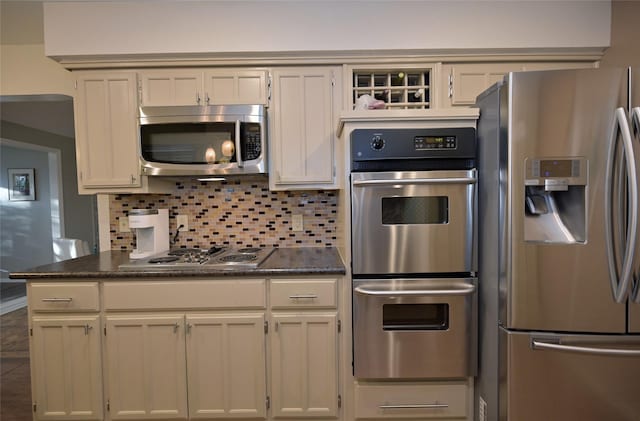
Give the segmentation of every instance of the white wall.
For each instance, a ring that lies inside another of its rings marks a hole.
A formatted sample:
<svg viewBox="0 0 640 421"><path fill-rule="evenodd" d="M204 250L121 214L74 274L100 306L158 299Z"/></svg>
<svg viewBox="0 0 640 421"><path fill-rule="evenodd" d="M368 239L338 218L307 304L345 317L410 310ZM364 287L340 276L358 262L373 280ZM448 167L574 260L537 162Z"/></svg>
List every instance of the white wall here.
<svg viewBox="0 0 640 421"><path fill-rule="evenodd" d="M10 271L23 270L27 268L53 262L52 235L52 220L49 179L49 164L47 152L17 148L1 145L0 150L0 187L0 217L1 231L0 264L2 269ZM9 201L7 187L9 185L7 168L34 168L34 173L36 193L34 201Z"/></svg>
<svg viewBox="0 0 640 421"><path fill-rule="evenodd" d="M97 245L97 228L95 218L96 211L95 196L77 195L78 190L76 172L75 147L74 139L68 138L51 133L24 126L0 119L0 130L3 139L41 147L54 150L60 151L61 161L61 175L62 201L61 205L64 219L62 236L86 240L92 250ZM5 165L12 167L19 167L14 163L2 156L2 176L6 176ZM4 236L4 232L14 226L3 219L0 223L0 230ZM48 175L41 173L36 176L36 182L43 181L48 183ZM4 241L0 246L0 251L3 255L6 251ZM51 214L49 214L49 237L51 237ZM24 162L27 168L34 167ZM72 113L69 118L73 118ZM8 202L12 204L18 202Z"/></svg>
<svg viewBox="0 0 640 421"><path fill-rule="evenodd" d="M26 45L0 44L0 95L58 94L64 94L70 96L74 95L72 74L58 63L44 55L44 44L30 44Z"/></svg>
<svg viewBox="0 0 640 421"><path fill-rule="evenodd" d="M47 56L55 57L102 56L137 54L225 53L344 50L508 49L582 48L605 47L610 44L610 0L525 1L401 1L305 0L301 1L202 1L50 2L44 4L44 34Z"/></svg>

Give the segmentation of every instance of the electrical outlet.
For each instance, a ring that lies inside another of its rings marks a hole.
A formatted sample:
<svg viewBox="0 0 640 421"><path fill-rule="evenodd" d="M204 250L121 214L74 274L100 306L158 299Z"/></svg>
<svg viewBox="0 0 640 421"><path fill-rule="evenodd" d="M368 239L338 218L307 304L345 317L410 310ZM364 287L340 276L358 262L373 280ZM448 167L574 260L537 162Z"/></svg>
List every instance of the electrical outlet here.
<svg viewBox="0 0 640 421"><path fill-rule="evenodd" d="M129 222L128 217L120 217L119 220L119 232L124 233L126 232L130 232Z"/></svg>
<svg viewBox="0 0 640 421"><path fill-rule="evenodd" d="M185 231L188 231L189 229L188 216L186 215L177 215L177 227L183 226L177 230L181 232Z"/></svg>
<svg viewBox="0 0 640 421"><path fill-rule="evenodd" d="M303 231L303 215L301 214L293 214L292 217L292 230L295 231Z"/></svg>

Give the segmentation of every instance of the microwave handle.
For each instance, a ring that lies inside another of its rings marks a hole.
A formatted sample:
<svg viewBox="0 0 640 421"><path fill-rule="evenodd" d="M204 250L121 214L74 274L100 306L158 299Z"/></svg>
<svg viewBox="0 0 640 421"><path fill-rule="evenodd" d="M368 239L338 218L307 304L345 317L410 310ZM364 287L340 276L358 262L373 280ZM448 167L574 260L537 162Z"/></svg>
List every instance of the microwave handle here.
<svg viewBox="0 0 640 421"><path fill-rule="evenodd" d="M241 133L240 128L240 124L241 124L240 120L236 120L235 125L235 135L236 157L236 161L239 168L242 168L244 165L242 160L240 135Z"/></svg>

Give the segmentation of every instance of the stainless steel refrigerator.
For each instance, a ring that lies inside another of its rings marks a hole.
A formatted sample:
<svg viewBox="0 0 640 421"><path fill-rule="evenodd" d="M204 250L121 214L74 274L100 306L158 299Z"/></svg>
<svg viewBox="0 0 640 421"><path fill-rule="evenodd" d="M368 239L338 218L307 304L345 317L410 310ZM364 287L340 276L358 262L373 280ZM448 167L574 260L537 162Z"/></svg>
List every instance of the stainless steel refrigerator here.
<svg viewBox="0 0 640 421"><path fill-rule="evenodd" d="M512 73L478 97L479 209L479 374L476 385L476 420L640 421L640 318L638 193L640 104L640 72L632 69L587 69Z"/></svg>

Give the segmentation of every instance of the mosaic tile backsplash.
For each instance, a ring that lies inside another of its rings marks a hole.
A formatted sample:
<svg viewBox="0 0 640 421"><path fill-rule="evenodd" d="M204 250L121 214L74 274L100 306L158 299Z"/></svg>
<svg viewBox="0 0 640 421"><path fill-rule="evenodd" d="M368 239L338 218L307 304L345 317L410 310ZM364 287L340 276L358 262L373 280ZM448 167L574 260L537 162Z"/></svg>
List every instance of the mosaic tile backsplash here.
<svg viewBox="0 0 640 421"><path fill-rule="evenodd" d="M136 247L134 234L118 232L120 218L126 218L130 209L168 209L171 248L190 247L208 248L214 245L237 247L279 246L284 247L336 246L337 191L295 191L281 192L269 191L267 178L258 176L232 177L223 182L207 183L194 180L178 181L172 194L126 194L110 196L110 229L112 250L132 250ZM176 237L176 215L188 215L189 231L182 231ZM292 231L292 214L301 214L303 218L303 231Z"/></svg>

